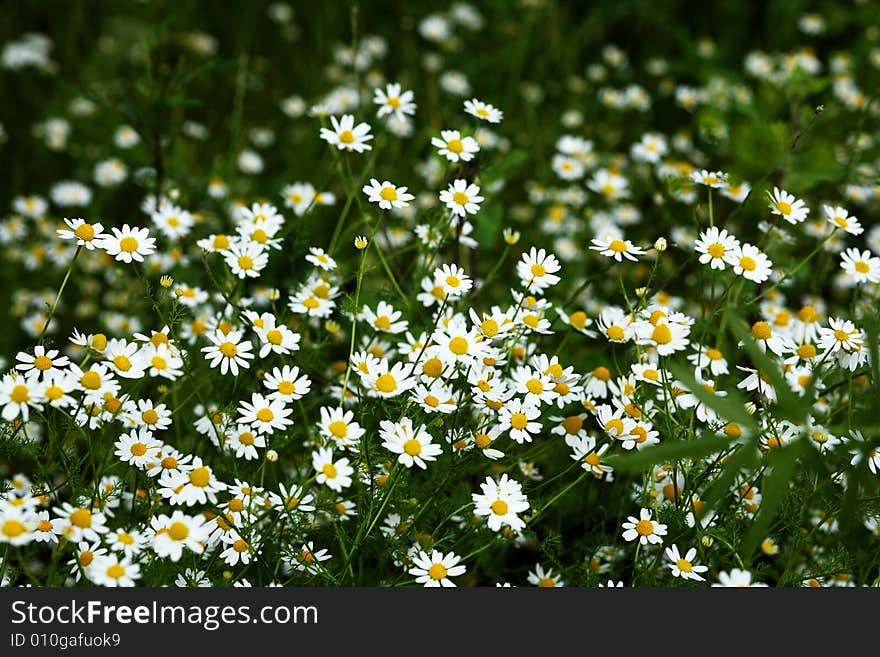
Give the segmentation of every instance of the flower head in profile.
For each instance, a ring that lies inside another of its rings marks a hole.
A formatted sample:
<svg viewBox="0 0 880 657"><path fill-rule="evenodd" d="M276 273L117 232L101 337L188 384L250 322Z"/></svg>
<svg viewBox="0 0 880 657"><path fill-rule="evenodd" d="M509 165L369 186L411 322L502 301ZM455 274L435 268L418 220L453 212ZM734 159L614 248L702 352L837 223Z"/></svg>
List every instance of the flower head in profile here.
<svg viewBox="0 0 880 657"><path fill-rule="evenodd" d="M335 116L329 116L332 129L321 128L320 137L340 150L346 150L360 153L373 149L369 143L373 138L369 124L362 122L355 126L353 115L345 114L338 121Z"/></svg>

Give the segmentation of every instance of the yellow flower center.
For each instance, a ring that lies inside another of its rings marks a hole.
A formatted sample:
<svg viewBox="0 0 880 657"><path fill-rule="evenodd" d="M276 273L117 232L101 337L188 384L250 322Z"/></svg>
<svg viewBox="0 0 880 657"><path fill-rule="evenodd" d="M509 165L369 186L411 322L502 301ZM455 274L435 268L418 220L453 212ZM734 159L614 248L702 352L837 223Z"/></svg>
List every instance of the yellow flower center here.
<svg viewBox="0 0 880 657"><path fill-rule="evenodd" d="M531 266L531 272L534 277L541 277L545 275L546 271L545 267L542 264L536 263Z"/></svg>
<svg viewBox="0 0 880 657"><path fill-rule="evenodd" d="M623 328L617 325L612 325L606 330L606 334L609 339L617 341L620 341L624 339L625 333Z"/></svg>
<svg viewBox="0 0 880 657"><path fill-rule="evenodd" d="M443 580L447 575L448 571L446 567L441 563L435 563L428 569L428 574L433 580L438 581Z"/></svg>
<svg viewBox="0 0 880 657"><path fill-rule="evenodd" d="M411 456L416 456L420 454L422 450L421 443L417 440L413 438L408 440L404 442L403 448L405 453Z"/></svg>
<svg viewBox="0 0 880 657"><path fill-rule="evenodd" d="M864 261L860 260L854 263L854 269L859 273L864 274L868 273L870 270L869 264Z"/></svg>
<svg viewBox="0 0 880 657"><path fill-rule="evenodd" d="M506 501L498 499L491 504L491 510L497 515L505 515L508 513L509 507Z"/></svg>
<svg viewBox="0 0 880 657"><path fill-rule="evenodd" d="M232 358L237 355L237 347L233 342L226 341L219 346L219 350L222 354L224 356L228 358Z"/></svg>
<svg viewBox="0 0 880 657"><path fill-rule="evenodd" d="M11 539L19 536L25 532L26 528L24 524L17 520L6 520L0 529L0 533Z"/></svg>
<svg viewBox="0 0 880 657"><path fill-rule="evenodd" d="M778 201L775 206L778 211L783 215L789 215L792 211L792 206L788 203L784 201Z"/></svg>
<svg viewBox="0 0 880 657"><path fill-rule="evenodd" d="M769 324L763 321L760 321L753 324L751 331L753 336L755 339L764 341L769 339L772 334L772 330Z"/></svg>
<svg viewBox="0 0 880 657"><path fill-rule="evenodd" d="M261 408L256 414L257 419L262 422L271 422L274 418L274 414L271 409L267 408Z"/></svg>
<svg viewBox="0 0 880 657"><path fill-rule="evenodd" d="M721 244L716 242L712 244L708 247L708 253L714 258L719 258L723 257L726 251L725 247Z"/></svg>
<svg viewBox="0 0 880 657"><path fill-rule="evenodd" d="M339 134L339 141L346 144L350 144L355 141L355 137L354 133L350 130L345 130Z"/></svg>
<svg viewBox="0 0 880 657"><path fill-rule="evenodd" d="M581 311L576 311L569 316L569 321L572 326L579 330L583 330L586 324L587 316L585 312Z"/></svg>
<svg viewBox="0 0 880 657"><path fill-rule="evenodd" d="M206 487L209 483L211 475L210 470L206 467L198 467L191 471L189 475L189 482L196 487Z"/></svg>
<svg viewBox="0 0 880 657"><path fill-rule="evenodd" d="M637 532L640 536L649 536L654 533L654 529L653 524L650 520L641 520L636 524L635 528Z"/></svg>
<svg viewBox="0 0 880 657"><path fill-rule="evenodd" d="M627 251L627 247L624 241L620 240L614 240L610 242L608 248L611 250L618 253L623 253Z"/></svg>
<svg viewBox="0 0 880 657"><path fill-rule="evenodd" d="M619 418L613 418L604 423L604 429L611 434L612 430L618 436L622 434L624 429L623 421Z"/></svg>
<svg viewBox="0 0 880 657"><path fill-rule="evenodd" d="M692 564L688 561L682 558L677 560L676 565L681 572L686 573L691 573L693 570Z"/></svg>
<svg viewBox="0 0 880 657"><path fill-rule="evenodd" d="M138 457L142 456L146 453L147 449L145 445L141 442L137 442L132 444L130 448L130 453L134 456Z"/></svg>
<svg viewBox="0 0 880 657"><path fill-rule="evenodd" d="M447 150L454 153L459 154L464 151L464 147L462 141L459 139L452 139L447 142Z"/></svg>
<svg viewBox="0 0 880 657"><path fill-rule="evenodd" d="M100 388L101 384L101 377L99 373L93 370L91 370L84 373L80 381L80 382L85 388L93 390Z"/></svg>
<svg viewBox="0 0 880 657"><path fill-rule="evenodd" d="M87 508L78 508L70 514L69 519L72 525L79 528L87 528L91 526L92 522L92 512Z"/></svg>
<svg viewBox="0 0 880 657"><path fill-rule="evenodd" d="M466 193L458 191L453 194L453 202L458 205L465 205L469 202L469 198Z"/></svg>
<svg viewBox="0 0 880 657"><path fill-rule="evenodd" d="M393 392L397 387L397 383L395 378L390 374L386 373L378 376L376 383L376 387L379 391L387 394Z"/></svg>
<svg viewBox="0 0 880 657"><path fill-rule="evenodd" d="M41 371L46 371L52 367L52 360L44 355L36 357L33 364L35 368Z"/></svg>
<svg viewBox="0 0 880 657"><path fill-rule="evenodd" d="M528 419L526 415L520 412L511 413L510 422L511 425L514 429L521 430L525 429L528 423Z"/></svg>
<svg viewBox="0 0 880 657"><path fill-rule="evenodd" d="M754 259L748 256L741 256L739 264L742 269L746 271L753 271L756 269L757 265Z"/></svg>
<svg viewBox="0 0 880 657"><path fill-rule="evenodd" d="M328 427L331 434L337 438L345 438L347 435L347 425L344 421L337 420L330 423Z"/></svg>
<svg viewBox="0 0 880 657"><path fill-rule="evenodd" d="M393 187L387 186L382 188L379 195L382 199L386 201L393 202L398 199L398 195L396 191Z"/></svg>
<svg viewBox="0 0 880 657"><path fill-rule="evenodd" d="M469 346L467 340L459 336L456 336L450 340L449 344L449 348L454 354L459 355L463 355L468 352Z"/></svg>
<svg viewBox="0 0 880 657"><path fill-rule="evenodd" d="M333 463L327 463L322 466L322 472L326 478L330 479L334 479L337 477L338 473L337 469Z"/></svg>
<svg viewBox="0 0 880 657"><path fill-rule="evenodd" d="M246 255L242 255L237 260L239 268L246 270L250 270L254 266L254 262L252 258Z"/></svg>
<svg viewBox="0 0 880 657"><path fill-rule="evenodd" d="M611 374L607 367L599 366L593 370L593 376L597 379L603 381L609 381L611 377Z"/></svg>
<svg viewBox="0 0 880 657"><path fill-rule="evenodd" d="M797 349L797 355L801 358L805 360L815 358L817 354L817 351L815 346L811 344L802 344Z"/></svg>
<svg viewBox="0 0 880 657"><path fill-rule="evenodd" d="M129 236L122 239L119 244L121 250L125 252L130 253L135 252L138 248L139 244L135 238Z"/></svg>
<svg viewBox="0 0 880 657"><path fill-rule="evenodd" d="M672 340L672 334L668 325L664 323L662 324L658 324L653 330L650 338L658 344L669 344Z"/></svg>
<svg viewBox="0 0 880 657"><path fill-rule="evenodd" d="M170 538L175 541L181 541L186 539L189 535L189 529L186 524L179 522L173 522L166 532Z"/></svg>
<svg viewBox="0 0 880 657"><path fill-rule="evenodd" d="M12 388L10 395L11 401L16 404L22 404L26 403L29 399L29 391L26 385L17 385Z"/></svg>
<svg viewBox="0 0 880 657"><path fill-rule="evenodd" d="M89 242L93 240L95 236L95 232L93 227L90 224L84 223L75 229L74 234L77 238L83 241Z"/></svg>

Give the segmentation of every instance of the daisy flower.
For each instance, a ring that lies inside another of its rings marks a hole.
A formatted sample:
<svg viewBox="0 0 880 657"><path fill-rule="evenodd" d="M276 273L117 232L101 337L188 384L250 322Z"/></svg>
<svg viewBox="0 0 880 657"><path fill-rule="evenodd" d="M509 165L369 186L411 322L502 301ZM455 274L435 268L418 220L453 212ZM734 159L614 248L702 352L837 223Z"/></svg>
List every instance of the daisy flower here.
<svg viewBox="0 0 880 657"><path fill-rule="evenodd" d="M412 468L414 464L423 469L427 469L426 461L434 461L443 451L441 446L433 443L433 437L427 432L423 426L413 427L412 421L408 418L404 417L397 423L386 420L380 422L380 436L383 440L382 446L395 454L399 455L397 460L407 468Z"/></svg>
<svg viewBox="0 0 880 657"><path fill-rule="evenodd" d="M430 143L437 148L439 154L446 157L449 162L456 162L460 161L467 162L473 159L475 153L479 152L480 147L477 141L472 137L462 137L459 131L455 130L441 130L441 138L433 137Z"/></svg>
<svg viewBox="0 0 880 657"><path fill-rule="evenodd" d="M325 271L331 271L336 269L337 265L336 261L326 253L323 249L315 247L309 247L309 254L304 257L307 261Z"/></svg>
<svg viewBox="0 0 880 657"><path fill-rule="evenodd" d="M617 262L621 262L624 257L632 261L638 261L636 256L645 255L645 250L635 246L628 240L617 239L609 240L593 238L591 249L599 251L601 255L614 258Z"/></svg>
<svg viewBox="0 0 880 657"><path fill-rule="evenodd" d="M417 380L411 375L413 368L402 363L397 363L389 367L388 361L383 359L378 365L374 373L362 376L363 381L369 390L371 395L388 398L400 395L416 385Z"/></svg>
<svg viewBox="0 0 880 657"><path fill-rule="evenodd" d="M350 410L345 410L341 408L323 406L320 410L320 419L319 428L321 435L332 440L340 447L349 447L355 444L366 432L354 419L354 413Z"/></svg>
<svg viewBox="0 0 880 657"><path fill-rule="evenodd" d="M667 526L651 519L652 514L650 510L646 508L642 508L640 512L639 518L628 516L628 521L622 524L624 531L622 536L626 541L631 542L637 540L643 545L652 544L662 544L663 541L662 536L667 535Z"/></svg>
<svg viewBox="0 0 880 657"><path fill-rule="evenodd" d="M473 282L471 278L465 274L464 269L455 264L445 264L434 270L433 275L434 285L441 287L445 296L452 297L457 297L467 293L471 289Z"/></svg>
<svg viewBox="0 0 880 657"><path fill-rule="evenodd" d="M739 247L734 248L725 254L724 259L728 264L732 265L735 273L756 283L761 283L767 280L771 273L772 261L755 246L746 243Z"/></svg>
<svg viewBox="0 0 880 657"><path fill-rule="evenodd" d="M857 351L863 349L863 333L851 321L837 318L829 318L829 327L820 327L818 345L823 352L831 351L832 353L842 350L849 352Z"/></svg>
<svg viewBox="0 0 880 657"><path fill-rule="evenodd" d="M397 83L388 83L384 90L380 88L374 89L374 94L373 103L380 106L376 113L379 118L390 114L394 114L399 118L404 119L409 115L413 115L417 105L413 102L414 94L411 90L401 92L401 85Z"/></svg>
<svg viewBox="0 0 880 657"><path fill-rule="evenodd" d="M752 582L752 574L748 571L737 568L732 568L729 572L725 571L718 572L718 583L713 583L711 587L734 587L738 588L755 587L766 587L767 584L756 582Z"/></svg>
<svg viewBox="0 0 880 657"><path fill-rule="evenodd" d="M485 199L479 195L480 187L474 184L468 184L467 180L463 179L456 179L447 189L440 192L439 198L442 203L455 214L463 218L468 214L475 214L480 208L479 204Z"/></svg>
<svg viewBox="0 0 880 657"><path fill-rule="evenodd" d="M519 276L521 285L531 292L541 291L559 282L560 277L554 274L562 268L558 260L552 253L548 253L543 249L538 250L534 245L528 253L523 253L521 259L517 264L517 275Z"/></svg>
<svg viewBox="0 0 880 657"><path fill-rule="evenodd" d="M150 462L154 460L156 455L161 449L161 442L153 437L153 432L146 427L141 427L134 429L129 433L122 435L116 442L114 455L124 463L128 463L138 468L142 469Z"/></svg>
<svg viewBox="0 0 880 657"><path fill-rule="evenodd" d="M348 150L360 153L373 149L367 142L373 139L369 124L362 122L355 126L353 115L345 114L338 120L334 115L329 118L333 129L321 128L319 137L341 150Z"/></svg>
<svg viewBox="0 0 880 657"><path fill-rule="evenodd" d="M298 553L293 554L292 558L286 559L294 569L312 574L318 573L322 568L319 563L328 560L333 557L329 553L328 549L315 550L313 540L307 543L302 545Z"/></svg>
<svg viewBox="0 0 880 657"><path fill-rule="evenodd" d="M206 336L214 344L201 349L212 368L220 367L221 374L226 375L228 371L234 376L238 375L240 366L245 369L250 368L249 360L253 359L252 344L246 340L242 340L242 331L229 331L226 335L219 329Z"/></svg>
<svg viewBox="0 0 880 657"><path fill-rule="evenodd" d="M545 588L564 587L565 583L558 575L554 575L552 568L544 569L541 564L536 564L535 568L528 573L527 581L531 584L538 587Z"/></svg>
<svg viewBox="0 0 880 657"><path fill-rule="evenodd" d="M409 569L408 573L416 576L416 583L422 584L426 587L455 587L455 584L448 578L463 575L466 571L466 567L459 564L461 557L452 552L444 554L434 549L430 556L421 549L412 561L414 567Z"/></svg>
<svg viewBox="0 0 880 657"><path fill-rule="evenodd" d="M402 311L395 310L393 306L384 301L380 301L377 306L375 312L370 307L365 305L357 316L357 318L368 323L374 330L392 334L397 334L405 332L408 327L408 321L399 319L403 316Z"/></svg>
<svg viewBox="0 0 880 657"><path fill-rule="evenodd" d="M447 413L452 413L457 407L451 390L439 382L433 382L430 387L420 384L415 387L411 395L411 399L419 404L424 411L429 414L434 412Z"/></svg>
<svg viewBox="0 0 880 657"><path fill-rule="evenodd" d="M824 205L823 210L829 223L836 228L839 228L852 235L860 235L864 230L859 221L855 216L850 216L845 208L838 206L835 207Z"/></svg>
<svg viewBox="0 0 880 657"><path fill-rule="evenodd" d="M712 227L701 233L694 245L695 251L700 254L699 263L704 264L710 264L711 269L725 270L725 255L736 250L740 247L740 243L735 236L731 235L725 230L720 230L716 227Z"/></svg>
<svg viewBox="0 0 880 657"><path fill-rule="evenodd" d="M413 194L407 193L407 187L400 187L396 186L387 180L381 183L376 178L371 178L370 183L362 188L363 193L367 195L369 202L378 203L380 209L389 210L393 208L404 208L409 207L411 201L415 198Z"/></svg>
<svg viewBox="0 0 880 657"><path fill-rule="evenodd" d="M243 458L246 460L250 460L258 458L257 448L262 448L266 447L266 440L264 435L258 433L254 434L249 427L243 427L239 426L230 433L230 439L228 444L235 454L236 458Z"/></svg>
<svg viewBox="0 0 880 657"><path fill-rule="evenodd" d="M64 222L70 229L58 229L56 232L61 239L70 240L76 240L77 246L84 246L88 250L93 250L101 245L101 241L108 235L103 230L103 225L97 222L92 224L85 222L82 218L69 219L65 218Z"/></svg>
<svg viewBox="0 0 880 657"><path fill-rule="evenodd" d="M307 375L300 376L299 367L286 365L281 368L275 367L271 372L267 372L263 379L264 386L272 392L268 395L268 400L294 401L300 399L311 390L311 381Z"/></svg>
<svg viewBox="0 0 880 657"><path fill-rule="evenodd" d="M268 254L264 246L256 242L236 242L222 252L225 261L232 273L240 279L250 278L259 278L261 271L268 265Z"/></svg>
<svg viewBox="0 0 880 657"><path fill-rule="evenodd" d="M59 356L59 351L52 349L47 350L43 345L36 345L32 354L20 350L16 356L17 363L15 369L26 375L41 375L45 377L52 374L58 374L62 373L62 368L66 367L70 362L66 356Z"/></svg>
<svg viewBox="0 0 880 657"><path fill-rule="evenodd" d="M149 255L155 252L155 238L149 237L149 230L146 228L130 227L129 224L124 224L121 230L115 227L111 227L112 235L106 234L95 244L109 255L114 256L116 260L128 263L133 261L144 262L144 255Z"/></svg>
<svg viewBox="0 0 880 657"><path fill-rule="evenodd" d="M768 193L770 203L769 207L773 214L783 217L790 224L795 225L804 221L809 213L809 209L802 200L798 199L793 195L774 186L772 193Z"/></svg>
<svg viewBox="0 0 880 657"><path fill-rule="evenodd" d="M94 511L87 506L77 507L68 502L64 502L61 507L54 508L54 512L59 518L51 524L55 533L63 536L72 542L85 541L98 541L102 535L107 533L106 516L101 511Z"/></svg>
<svg viewBox="0 0 880 657"><path fill-rule="evenodd" d="M257 327L255 331L260 339L263 343L258 354L260 358L264 358L271 353L286 355L298 350L301 338L299 334L295 333L287 326L283 324L276 324L273 316L272 320L262 327Z"/></svg>
<svg viewBox="0 0 880 657"><path fill-rule="evenodd" d="M241 424L247 424L260 433L273 434L276 429L282 431L288 426L293 425L293 420L287 418L293 413L292 409L285 408L284 399L270 399L258 393L252 393L250 402L241 401L238 408L239 416L237 422Z"/></svg>
<svg viewBox="0 0 880 657"><path fill-rule="evenodd" d="M873 256L872 251L866 250L861 252L856 248L848 248L841 256L841 267L852 280L857 284L866 283L864 282L876 283L880 282L880 258Z"/></svg>
<svg viewBox="0 0 880 657"><path fill-rule="evenodd" d="M121 558L115 555L102 555L95 558L86 569L86 577L96 585L108 587L134 587L136 579L140 579L140 566L132 561L127 555Z"/></svg>
<svg viewBox="0 0 880 657"><path fill-rule="evenodd" d="M464 106L465 112L482 120L488 121L490 123L499 123L503 118L503 112L490 104L484 103L475 98L473 99L464 101Z"/></svg>
<svg viewBox="0 0 880 657"><path fill-rule="evenodd" d="M185 548L197 554L201 554L204 550L207 543L210 527L205 524L205 518L201 514L194 516L189 516L176 509L171 515L160 514L153 516L150 522L150 531L152 548L159 557L168 557L175 562L179 561Z"/></svg>
<svg viewBox="0 0 880 657"><path fill-rule="evenodd" d="M201 457L195 456L188 471L165 471L159 483L161 494L168 499L172 505L183 504L187 506L198 504L217 503L217 493L225 490L227 485L217 479L211 467L203 463Z"/></svg>
<svg viewBox="0 0 880 657"><path fill-rule="evenodd" d="M487 476L485 482L480 485L481 493L472 493L472 500L475 506L474 511L475 516L486 516L489 528L494 531L498 531L505 525L515 532L518 532L525 527L525 522L517 515L527 510L530 506L526 496L522 492L522 487L520 483L512 479L511 480L505 472L497 482L491 476Z"/></svg>
<svg viewBox="0 0 880 657"><path fill-rule="evenodd" d="M669 563L666 564L670 569L674 577L696 581L705 581L705 578L699 574L707 571L709 567L702 565L697 565L693 563L697 553L696 548L691 547L683 557L680 553L677 545L674 544L670 547L665 548L665 553Z"/></svg>
<svg viewBox="0 0 880 657"><path fill-rule="evenodd" d="M691 173L690 178L694 183L701 184L715 189L722 188L726 185L727 178L727 174L719 171L709 171L704 169L699 171L695 171Z"/></svg>
<svg viewBox="0 0 880 657"><path fill-rule="evenodd" d="M111 369L120 377L132 379L141 379L145 374L148 363L144 358L145 353L137 342L128 342L123 339L111 339L104 352L104 356Z"/></svg>
<svg viewBox="0 0 880 657"><path fill-rule="evenodd" d="M312 453L312 466L317 473L316 480L318 484L326 485L337 493L351 485L352 481L353 468L349 466L349 458L344 458L333 461L333 450L328 448L321 448Z"/></svg>
<svg viewBox="0 0 880 657"><path fill-rule="evenodd" d="M511 438L519 444L532 441L532 435L541 432L542 423L534 421L540 416L539 407L532 403L524 402L517 398L513 398L499 410L498 423L502 431L509 431Z"/></svg>

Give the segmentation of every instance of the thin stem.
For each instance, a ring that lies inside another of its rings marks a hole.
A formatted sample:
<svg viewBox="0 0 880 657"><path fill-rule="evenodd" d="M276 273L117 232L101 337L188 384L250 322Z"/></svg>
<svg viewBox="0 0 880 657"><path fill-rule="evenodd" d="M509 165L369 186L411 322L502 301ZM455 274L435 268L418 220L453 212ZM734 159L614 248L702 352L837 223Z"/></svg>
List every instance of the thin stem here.
<svg viewBox="0 0 880 657"><path fill-rule="evenodd" d="M77 247L73 257L68 267L65 275L49 313L42 330L38 338L37 342L40 343L45 335L53 318L63 292L74 267L76 261L82 249L82 245L77 246Z"/></svg>

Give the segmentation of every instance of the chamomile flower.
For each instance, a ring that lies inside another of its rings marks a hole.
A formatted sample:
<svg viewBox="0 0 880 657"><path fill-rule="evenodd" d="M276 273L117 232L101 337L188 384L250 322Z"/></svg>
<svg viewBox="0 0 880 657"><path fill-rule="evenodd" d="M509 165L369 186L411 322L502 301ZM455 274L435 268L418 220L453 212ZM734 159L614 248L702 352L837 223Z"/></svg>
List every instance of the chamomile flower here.
<svg viewBox="0 0 880 657"><path fill-rule="evenodd" d="M691 173L690 178L694 183L700 184L708 187L717 189L722 188L726 185L727 177L725 173L718 171L709 171L704 169L699 171L695 171Z"/></svg>
<svg viewBox="0 0 880 657"><path fill-rule="evenodd" d="M369 124L362 122L355 126L353 115L345 114L339 120L334 116L329 116L332 129L321 128L320 137L340 150L346 150L360 153L373 149L369 143L373 138Z"/></svg>
<svg viewBox="0 0 880 657"><path fill-rule="evenodd" d="M852 321L838 318L829 318L829 327L820 327L818 345L823 352L836 352L840 350L851 352L862 350L864 344L864 337L862 331L855 326Z"/></svg>
<svg viewBox="0 0 880 657"><path fill-rule="evenodd" d="M257 448L266 448L266 439L264 435L259 433L254 433L249 426L240 426L230 432L228 445L233 451L236 457L250 460L258 458Z"/></svg>
<svg viewBox="0 0 880 657"><path fill-rule="evenodd" d="M554 254L532 247L528 253L523 253L522 258L517 264L517 272L522 286L531 292L539 292L559 282L560 277L554 274L562 268Z"/></svg>
<svg viewBox="0 0 880 657"><path fill-rule="evenodd" d="M217 499L217 493L226 490L226 484L217 479L212 468L204 463L200 457L196 456L187 470L179 472L165 471L159 481L160 491L164 497L168 498L172 505L182 504L188 506L211 503L216 505Z"/></svg>
<svg viewBox="0 0 880 657"><path fill-rule="evenodd" d="M615 239L610 240L594 238L590 247L592 249L600 252L601 255L613 258L618 262L622 262L623 258L636 262L639 259L635 256L645 255L645 250L635 246L629 240Z"/></svg>
<svg viewBox="0 0 880 657"><path fill-rule="evenodd" d="M423 550L419 550L418 554L413 557L413 567L408 570L409 574L416 576L416 583L422 584L426 587L442 587L446 588L457 586L448 578L463 575L466 571L466 566L460 565L461 557L452 552L445 554L434 549L430 556Z"/></svg>
<svg viewBox="0 0 880 657"><path fill-rule="evenodd" d="M829 223L836 228L843 230L852 235L860 235L864 230L859 221L855 216L850 216L848 212L845 208L838 206L833 207L824 204L823 210Z"/></svg>
<svg viewBox="0 0 880 657"><path fill-rule="evenodd" d="M190 516L176 509L171 515L159 514L153 516L150 522L151 547L159 558L167 557L176 562L180 560L185 548L197 554L201 554L204 550L207 543L210 529L202 515Z"/></svg>
<svg viewBox="0 0 880 657"><path fill-rule="evenodd" d="M350 447L357 444L360 439L366 432L354 419L353 411L335 407L321 407L320 412L321 419L319 425L321 435L331 440L337 445L344 448Z"/></svg>
<svg viewBox="0 0 880 657"><path fill-rule="evenodd" d="M238 376L239 368L247 369L251 366L248 361L254 358L251 342L243 339L242 331L230 331L225 334L219 329L207 335L212 345L201 349L212 368L216 368L219 366L221 374L225 375L230 372L233 376Z"/></svg>
<svg viewBox="0 0 880 657"><path fill-rule="evenodd" d="M542 565L538 562L533 570L530 570L527 577L527 581L533 585L542 588L546 588L565 587L565 582L557 575L553 575L553 568L544 569Z"/></svg>
<svg viewBox="0 0 880 657"><path fill-rule="evenodd" d="M699 263L704 264L709 264L712 269L725 270L725 256L729 253L733 252L740 247L740 242L725 230L720 230L716 227L711 227L705 231L701 233L699 239L695 241L694 246L695 251L700 254Z"/></svg>
<svg viewBox="0 0 880 657"><path fill-rule="evenodd" d="M795 225L804 221L807 217L809 213L809 209L804 202L784 190L774 187L772 193L767 192L770 203L769 207L772 213L782 217L790 224Z"/></svg>
<svg viewBox="0 0 880 657"><path fill-rule="evenodd" d="M141 575L139 564L133 562L129 556L119 557L115 555L102 555L95 558L86 569L86 575L88 579L99 586L112 587L134 587Z"/></svg>
<svg viewBox="0 0 880 657"><path fill-rule="evenodd" d="M498 481L487 475L485 482L480 485L480 493L473 493L474 511L475 516L487 518L488 527L493 531L499 531L503 527L509 527L513 532L518 532L525 527L525 523L518 514L525 512L530 506L526 495L522 494L522 487L520 483L512 479L505 472Z"/></svg>
<svg viewBox="0 0 880 657"><path fill-rule="evenodd" d="M368 196L368 201L379 205L380 209L389 210L393 208L404 208L409 207L411 201L415 198L413 194L407 193L407 187L402 186L398 187L389 181L379 182L376 178L371 178L370 183L362 188L363 193Z"/></svg>
<svg viewBox="0 0 880 657"><path fill-rule="evenodd" d="M236 242L222 252L225 261L232 273L240 279L253 278L258 278L268 263L268 254L264 246L256 242Z"/></svg>
<svg viewBox="0 0 880 657"><path fill-rule="evenodd" d="M464 102L464 106L465 112L482 120L492 123L500 123L503 118L503 112L490 104L484 103L475 98Z"/></svg>
<svg viewBox="0 0 880 657"><path fill-rule="evenodd" d="M405 332L408 326L408 320L401 320L403 313L384 301L380 301L376 307L375 313L370 307L365 305L361 310L357 317L360 320L367 322L374 330L392 334L397 334Z"/></svg>
<svg viewBox="0 0 880 657"><path fill-rule="evenodd" d="M286 365L280 368L275 367L271 372L267 372L263 379L264 386L271 391L268 396L268 400L295 401L308 394L311 388L311 381L307 375L300 375L299 367Z"/></svg>
<svg viewBox="0 0 880 657"><path fill-rule="evenodd" d="M677 546L674 544L670 547L665 548L665 555L669 561L666 565L671 571L673 576L684 579L696 581L705 581L705 578L700 574L707 571L709 567L702 565L694 564L694 560L696 556L697 552L696 548L690 548L684 556L681 555Z"/></svg>
<svg viewBox="0 0 880 657"><path fill-rule="evenodd" d="M142 469L150 462L155 459L157 452L161 450L161 442L154 437L152 431L144 425L122 436L115 442L115 454L121 461Z"/></svg>
<svg viewBox="0 0 880 657"><path fill-rule="evenodd" d="M870 250L860 251L856 248L848 248L841 256L841 267L853 283L860 284L867 282L874 283L880 282L880 257L875 257Z"/></svg>
<svg viewBox="0 0 880 657"><path fill-rule="evenodd" d="M526 442L532 442L532 435L541 432L542 424L534 420L540 417L539 407L533 403L524 402L517 398L512 398L500 410L498 416L498 425L502 431L509 431L510 437L519 444Z"/></svg>
<svg viewBox="0 0 880 657"><path fill-rule="evenodd" d="M485 199L480 195L480 187L474 184L470 184L464 179L456 179L447 189L440 192L439 199L445 206L455 214L463 218L469 214L476 214L480 208L480 203Z"/></svg>
<svg viewBox="0 0 880 657"><path fill-rule="evenodd" d="M737 588L760 587L766 587L768 584L752 581L752 574L748 571L737 568L733 568L729 571L722 571L718 573L718 582L712 584L712 587L733 587Z"/></svg>
<svg viewBox="0 0 880 657"><path fill-rule="evenodd" d="M309 254L304 257L307 261L325 271L331 271L337 268L337 262L322 249L315 247L309 247Z"/></svg>
<svg viewBox="0 0 880 657"><path fill-rule="evenodd" d="M444 295L452 298L461 296L465 294L471 289L473 282L471 278L465 274L464 269L455 264L445 264L434 270L433 275L434 286L439 286L442 290Z"/></svg>
<svg viewBox="0 0 880 657"><path fill-rule="evenodd" d="M414 94L411 90L401 91L402 87L397 83L388 83L384 90L380 88L374 89L374 94L373 103L379 106L377 113L378 118L388 115L393 114L400 118L405 119L415 113L416 105L413 101Z"/></svg>
<svg viewBox="0 0 880 657"><path fill-rule="evenodd" d="M111 226L112 234L105 234L100 240L96 240L95 245L120 262L130 263L134 261L143 262L145 256L155 252L155 238L149 237L149 229L145 228L132 227L125 223L121 229Z"/></svg>
<svg viewBox="0 0 880 657"><path fill-rule="evenodd" d="M758 284L762 283L770 277L772 264L768 257L755 246L746 243L740 247L736 247L725 253L724 260L733 267L735 273Z"/></svg>
<svg viewBox="0 0 880 657"><path fill-rule="evenodd" d="M328 448L322 448L312 452L312 466L317 473L316 480L318 484L325 485L337 492L350 486L352 482L353 469L349 464L349 458L343 458L333 461L333 450Z"/></svg>
<svg viewBox="0 0 880 657"><path fill-rule="evenodd" d="M380 436L383 440L382 446L398 456L398 462L410 469L415 465L422 469L427 469L426 461L434 461L442 452L442 446L433 443L433 438L421 425L414 427L410 419L404 416L398 423L385 420L380 421Z"/></svg>
<svg viewBox="0 0 880 657"><path fill-rule="evenodd" d="M58 229L56 232L61 239L68 240L76 240L77 246L83 246L88 250L93 250L99 247L102 241L107 235L103 231L103 225L97 222L93 223L88 223L81 218L67 219L65 217L64 222L70 229Z"/></svg>
<svg viewBox="0 0 880 657"><path fill-rule="evenodd" d="M288 418L294 412L286 407L283 399L272 399L257 393L252 393L250 402L240 401L238 410L239 414L238 423L248 425L258 432L264 434L272 434L277 430L283 431L288 426L292 425L294 421Z"/></svg>
<svg viewBox="0 0 880 657"><path fill-rule="evenodd" d="M431 144L438 149L439 155L445 156L448 161L453 162L470 162L474 157L475 153L479 152L480 146L474 138L469 136L463 138L458 130L441 130L441 138L433 137L431 140Z"/></svg>
<svg viewBox="0 0 880 657"><path fill-rule="evenodd" d="M638 518L631 516L628 517L627 522L621 523L624 530L622 536L626 541L631 542L637 540L643 545L652 544L662 544L663 541L662 536L667 535L667 526L652 519L652 513L650 509L642 508Z"/></svg>

